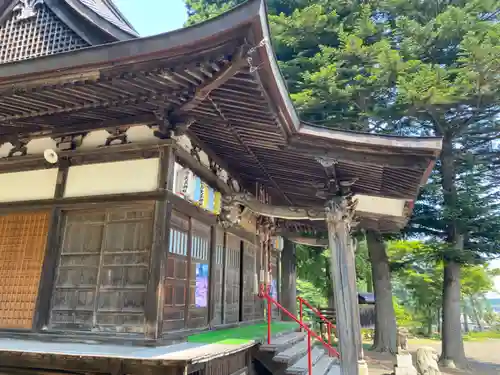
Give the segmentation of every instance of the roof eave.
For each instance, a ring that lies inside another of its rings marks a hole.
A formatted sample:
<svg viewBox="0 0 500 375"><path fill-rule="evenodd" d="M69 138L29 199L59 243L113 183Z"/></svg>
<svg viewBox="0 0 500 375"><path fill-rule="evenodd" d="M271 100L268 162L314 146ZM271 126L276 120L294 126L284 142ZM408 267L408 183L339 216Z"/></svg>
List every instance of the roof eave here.
<svg viewBox="0 0 500 375"><path fill-rule="evenodd" d="M97 70L106 67L128 62L139 63L155 58L174 56L177 51L191 47L195 49L205 47L208 41L220 37L229 39L237 31L242 28L249 28L259 16L263 0L251 0L229 12L207 21L190 27L148 37L132 39L82 49L13 63L0 64L0 84L7 81L28 81L33 78L52 74L58 76L64 73L69 73L73 74L93 69Z"/></svg>

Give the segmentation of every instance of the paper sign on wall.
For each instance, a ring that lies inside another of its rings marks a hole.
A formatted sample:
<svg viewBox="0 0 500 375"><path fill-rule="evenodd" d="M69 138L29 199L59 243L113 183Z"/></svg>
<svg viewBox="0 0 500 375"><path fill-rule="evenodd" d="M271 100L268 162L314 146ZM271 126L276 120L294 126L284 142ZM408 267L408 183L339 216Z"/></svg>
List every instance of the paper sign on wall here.
<svg viewBox="0 0 500 375"><path fill-rule="evenodd" d="M221 193L216 191L197 176L192 171L177 164L175 166L175 194L212 213L219 214L221 210Z"/></svg>

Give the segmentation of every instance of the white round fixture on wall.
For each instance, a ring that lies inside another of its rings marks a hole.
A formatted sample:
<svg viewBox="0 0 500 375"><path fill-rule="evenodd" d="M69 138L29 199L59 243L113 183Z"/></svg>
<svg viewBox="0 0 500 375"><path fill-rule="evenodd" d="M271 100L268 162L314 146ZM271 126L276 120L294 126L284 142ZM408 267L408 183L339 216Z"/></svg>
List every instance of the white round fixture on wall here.
<svg viewBox="0 0 500 375"><path fill-rule="evenodd" d="M46 149L43 154L46 161L51 164L56 164L58 160L58 156L56 152L52 149Z"/></svg>

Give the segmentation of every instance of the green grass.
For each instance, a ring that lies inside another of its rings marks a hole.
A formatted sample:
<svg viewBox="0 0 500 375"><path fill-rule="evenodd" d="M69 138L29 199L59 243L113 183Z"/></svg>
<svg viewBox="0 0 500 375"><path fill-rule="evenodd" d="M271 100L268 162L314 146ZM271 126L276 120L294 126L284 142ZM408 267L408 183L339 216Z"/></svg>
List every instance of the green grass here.
<svg viewBox="0 0 500 375"><path fill-rule="evenodd" d="M464 342L465 341L479 341L491 339L500 339L500 331L494 331L474 332L470 332L466 334L463 335Z"/></svg>
<svg viewBox="0 0 500 375"><path fill-rule="evenodd" d="M241 327L226 329L216 330L188 336L188 342L194 343L217 344L224 344L239 345L251 343L253 341L261 341L267 338L267 323L263 323L259 324L251 325ZM297 323L293 322L273 322L271 326L272 335L296 330L298 327Z"/></svg>

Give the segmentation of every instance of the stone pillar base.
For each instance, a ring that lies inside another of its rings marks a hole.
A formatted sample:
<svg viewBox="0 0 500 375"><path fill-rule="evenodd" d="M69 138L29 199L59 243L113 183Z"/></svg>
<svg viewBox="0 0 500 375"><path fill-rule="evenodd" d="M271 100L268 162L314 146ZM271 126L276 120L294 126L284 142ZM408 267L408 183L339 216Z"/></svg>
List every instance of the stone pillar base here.
<svg viewBox="0 0 500 375"><path fill-rule="evenodd" d="M369 375L369 371L368 366L365 360L360 360L359 362L358 360L359 375Z"/></svg>
<svg viewBox="0 0 500 375"><path fill-rule="evenodd" d="M407 352L401 352L396 355L396 364L394 368L394 375L418 375L417 371L413 365L412 358L411 354Z"/></svg>

